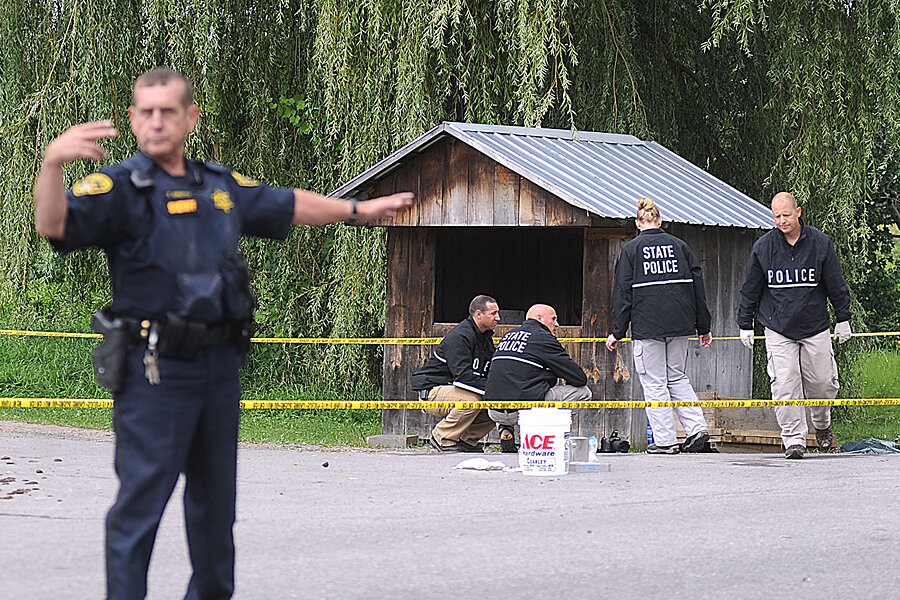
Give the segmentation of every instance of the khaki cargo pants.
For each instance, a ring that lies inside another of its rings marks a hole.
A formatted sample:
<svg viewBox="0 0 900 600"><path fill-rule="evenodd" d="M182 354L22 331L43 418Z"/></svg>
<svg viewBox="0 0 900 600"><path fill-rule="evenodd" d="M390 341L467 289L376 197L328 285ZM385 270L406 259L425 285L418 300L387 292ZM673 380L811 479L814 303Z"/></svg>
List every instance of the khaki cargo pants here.
<svg viewBox="0 0 900 600"><path fill-rule="evenodd" d="M464 408L440 409L424 408L424 412L430 415L443 418L436 425L432 431L435 440L442 445L450 445L460 440L473 445L479 441L493 429L494 425L486 409L470 409ZM482 396L452 385L435 386L429 392L428 401L482 401Z"/></svg>
<svg viewBox="0 0 900 600"><path fill-rule="evenodd" d="M767 371L770 378L772 400L835 399L839 388L838 374L830 332L826 330L809 338L794 341L766 327L765 331L767 360ZM781 435L785 448L795 445L806 447L808 427L805 406L775 406L775 415L781 429ZM831 406L809 406L811 419L816 429L824 429L831 425Z"/></svg>

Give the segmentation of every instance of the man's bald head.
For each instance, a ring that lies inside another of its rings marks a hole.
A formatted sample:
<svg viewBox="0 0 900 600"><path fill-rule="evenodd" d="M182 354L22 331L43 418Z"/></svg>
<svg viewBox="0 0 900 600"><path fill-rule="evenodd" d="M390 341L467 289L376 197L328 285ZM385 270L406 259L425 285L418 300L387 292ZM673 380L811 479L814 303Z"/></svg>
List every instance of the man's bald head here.
<svg viewBox="0 0 900 600"><path fill-rule="evenodd" d="M533 319L537 320L547 327L553 335L557 334L558 325L557 314L554 308L545 304L535 304L526 312L526 319Z"/></svg>
<svg viewBox="0 0 900 600"><path fill-rule="evenodd" d="M802 230L802 226L800 222L801 210L796 201L795 197L791 194L787 192L780 192L774 196L771 204L772 212L776 227L780 230L789 244L793 245L799 237Z"/></svg>
<svg viewBox="0 0 900 600"><path fill-rule="evenodd" d="M785 203L789 203L790 208L795 209L799 208L797 202L795 198L791 193L787 192L781 192L776 194L773 198L772 203L773 208L776 203L781 204Z"/></svg>

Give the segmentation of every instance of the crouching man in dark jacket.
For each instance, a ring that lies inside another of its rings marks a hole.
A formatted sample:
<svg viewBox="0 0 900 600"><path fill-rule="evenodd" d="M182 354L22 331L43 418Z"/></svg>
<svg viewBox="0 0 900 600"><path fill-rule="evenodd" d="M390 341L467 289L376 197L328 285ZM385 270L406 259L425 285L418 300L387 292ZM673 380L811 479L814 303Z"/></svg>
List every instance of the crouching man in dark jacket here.
<svg viewBox="0 0 900 600"><path fill-rule="evenodd" d="M587 379L582 369L567 353L557 339L558 322L556 311L549 305L537 304L530 308L521 327L512 330L505 334L495 350L484 396L484 400L535 400L574 401L591 399L591 390L586 386ZM488 409L488 415L498 423L502 452L517 452L513 430L518 420L518 411L511 409ZM557 384L559 379L564 379L566 384Z"/></svg>
<svg viewBox="0 0 900 600"><path fill-rule="evenodd" d="M417 392L420 400L441 401L480 401L484 394L493 351L493 329L500 320L498 304L494 298L486 295L478 295L472 300L469 307L469 317L457 325L445 336L432 355L421 368L414 373L411 379L412 389ZM434 428L429 440L430 445L440 451L479 452L478 441L493 429L493 422L484 408L427 409L425 413L443 418Z"/></svg>

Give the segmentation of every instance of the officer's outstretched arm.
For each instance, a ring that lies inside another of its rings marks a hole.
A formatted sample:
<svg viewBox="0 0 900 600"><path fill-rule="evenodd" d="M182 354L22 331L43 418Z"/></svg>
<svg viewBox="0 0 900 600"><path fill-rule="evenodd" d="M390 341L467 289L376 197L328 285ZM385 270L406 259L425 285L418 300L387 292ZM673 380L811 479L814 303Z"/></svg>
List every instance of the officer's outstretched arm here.
<svg viewBox="0 0 900 600"><path fill-rule="evenodd" d="M363 223L385 217L391 217L398 211L410 206L414 196L413 192L401 192L364 201L359 201L328 197L309 191L295 188L294 193L295 203L294 207L293 224L322 225L344 221L358 221ZM356 212L354 216L354 205Z"/></svg>
<svg viewBox="0 0 900 600"><path fill-rule="evenodd" d="M62 165L81 159L96 161L103 160L108 154L96 141L100 139L116 137L117 132L110 120L102 120L75 125L53 140L46 148L42 165L35 182L34 191L36 231L41 235L53 239L63 239L68 206L62 174Z"/></svg>

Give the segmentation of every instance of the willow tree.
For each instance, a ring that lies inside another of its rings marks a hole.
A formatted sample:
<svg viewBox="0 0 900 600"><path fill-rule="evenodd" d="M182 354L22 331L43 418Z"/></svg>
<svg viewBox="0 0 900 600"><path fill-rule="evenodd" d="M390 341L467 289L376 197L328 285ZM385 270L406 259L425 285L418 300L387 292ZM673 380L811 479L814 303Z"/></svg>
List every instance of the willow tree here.
<svg viewBox="0 0 900 600"><path fill-rule="evenodd" d="M864 290L883 255L873 250L874 229L870 224L896 165L897 73L898 60L896 2L830 2L603 0L420 0L405 2L378 0L227 0L113 1L13 0L0 6L0 164L3 168L0 297L4 324L19 326L31 323L82 330L90 313L106 300L105 266L98 253L58 258L32 233L30 189L45 143L73 122L112 117L124 135L106 144L115 160L134 150L125 112L133 78L147 68L166 63L194 79L203 116L188 149L195 157L214 159L278 185L296 185L327 192L444 119L617 132L657 140L763 202L779 189L793 189L808 210L803 214L835 238L854 290ZM339 226L294 229L286 245L255 241L245 244L260 302L260 336L378 335L383 329L384 232ZM249 375L256 382L317 383L303 393L369 396L379 390L379 353L371 347L319 347L255 348ZM75 164L66 174L69 182L92 166Z"/></svg>

